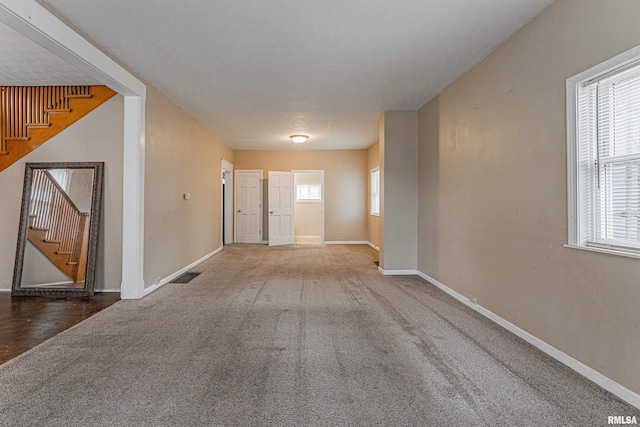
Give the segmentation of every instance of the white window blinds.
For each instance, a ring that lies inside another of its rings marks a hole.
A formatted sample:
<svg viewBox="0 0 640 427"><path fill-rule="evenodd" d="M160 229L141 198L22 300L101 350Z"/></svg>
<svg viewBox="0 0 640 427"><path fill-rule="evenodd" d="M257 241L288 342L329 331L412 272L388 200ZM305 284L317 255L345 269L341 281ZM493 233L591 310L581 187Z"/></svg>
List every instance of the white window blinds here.
<svg viewBox="0 0 640 427"><path fill-rule="evenodd" d="M321 201L321 184L297 184L297 189L296 200L301 201Z"/></svg>
<svg viewBox="0 0 640 427"><path fill-rule="evenodd" d="M604 78L594 79L581 86L578 92L578 186L579 232L580 244L587 245L621 247L640 250L640 66L627 67L619 72L607 73Z"/></svg>

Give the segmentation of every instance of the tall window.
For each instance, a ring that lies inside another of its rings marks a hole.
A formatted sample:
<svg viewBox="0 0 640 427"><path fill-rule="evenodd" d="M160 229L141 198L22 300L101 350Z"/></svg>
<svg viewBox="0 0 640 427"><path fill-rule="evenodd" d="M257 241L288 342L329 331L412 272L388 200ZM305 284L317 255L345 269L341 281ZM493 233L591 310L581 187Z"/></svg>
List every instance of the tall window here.
<svg viewBox="0 0 640 427"><path fill-rule="evenodd" d="M575 149L570 148L569 158L573 163L573 177L569 176L570 184L574 182L573 218L570 222L570 243L584 247L597 248L635 255L640 253L640 63L636 62L634 66L628 64L577 83L574 90L575 120Z"/></svg>
<svg viewBox="0 0 640 427"><path fill-rule="evenodd" d="M376 215L377 217L380 213L380 175L379 168L371 169L370 176L371 200L371 215Z"/></svg>

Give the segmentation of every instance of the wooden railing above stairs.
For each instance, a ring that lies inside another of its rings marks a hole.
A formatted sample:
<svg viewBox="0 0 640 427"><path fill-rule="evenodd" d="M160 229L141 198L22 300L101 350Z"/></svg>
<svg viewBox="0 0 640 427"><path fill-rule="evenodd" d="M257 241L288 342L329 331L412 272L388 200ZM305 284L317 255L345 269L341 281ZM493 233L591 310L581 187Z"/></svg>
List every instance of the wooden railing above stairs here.
<svg viewBox="0 0 640 427"><path fill-rule="evenodd" d="M94 109L113 96L115 92L105 86L2 86L0 98L0 171L5 169L19 159Z"/></svg>
<svg viewBox="0 0 640 427"><path fill-rule="evenodd" d="M81 212L63 189L47 170L35 170L33 175L29 216L28 239L63 272L75 282L83 282L85 276L88 245L88 235L90 219L89 213Z"/></svg>

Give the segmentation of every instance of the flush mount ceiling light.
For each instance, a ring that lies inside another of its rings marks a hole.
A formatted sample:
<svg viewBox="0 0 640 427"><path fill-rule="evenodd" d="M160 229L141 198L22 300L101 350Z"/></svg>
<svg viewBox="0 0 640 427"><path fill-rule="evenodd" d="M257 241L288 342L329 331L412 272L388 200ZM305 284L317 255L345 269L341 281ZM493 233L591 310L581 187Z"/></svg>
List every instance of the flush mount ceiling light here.
<svg viewBox="0 0 640 427"><path fill-rule="evenodd" d="M298 144L306 142L308 140L309 136L305 135L297 134L299 135L291 135L290 137L293 142Z"/></svg>

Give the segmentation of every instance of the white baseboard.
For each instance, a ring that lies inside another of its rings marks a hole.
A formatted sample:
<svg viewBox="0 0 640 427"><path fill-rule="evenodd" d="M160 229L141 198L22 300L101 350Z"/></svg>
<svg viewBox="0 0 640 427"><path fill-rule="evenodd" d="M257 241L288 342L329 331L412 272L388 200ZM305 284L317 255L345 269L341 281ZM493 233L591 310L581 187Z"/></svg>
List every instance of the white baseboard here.
<svg viewBox="0 0 640 427"><path fill-rule="evenodd" d="M97 289L93 291L96 293L119 293L122 291L119 289Z"/></svg>
<svg viewBox="0 0 640 427"><path fill-rule="evenodd" d="M145 288L143 293L141 297L146 296L178 277L194 267L210 258L218 253L224 249L223 245L221 247L208 254L176 272L160 280L153 285Z"/></svg>
<svg viewBox="0 0 640 427"><path fill-rule="evenodd" d="M263 239L262 244L267 245L270 243L266 240L264 240Z"/></svg>
<svg viewBox="0 0 640 427"><path fill-rule="evenodd" d="M368 245L368 241L325 241L324 243L328 245Z"/></svg>
<svg viewBox="0 0 640 427"><path fill-rule="evenodd" d="M630 390L595 370L529 333L478 304L473 303L467 298L433 278L418 270L417 274L425 280L453 297L490 320L508 330L537 348L595 383L630 404L640 409L640 395Z"/></svg>
<svg viewBox="0 0 640 427"><path fill-rule="evenodd" d="M367 242L368 245L377 251L380 251L380 248L372 243L373 242Z"/></svg>
<svg viewBox="0 0 640 427"><path fill-rule="evenodd" d="M384 275L390 276L409 275L418 275L418 271L416 270L412 270L408 269L404 270L386 270L380 267L378 267L378 271Z"/></svg>
<svg viewBox="0 0 640 427"><path fill-rule="evenodd" d="M7 292L11 292L11 289L0 289L0 293Z"/></svg>

